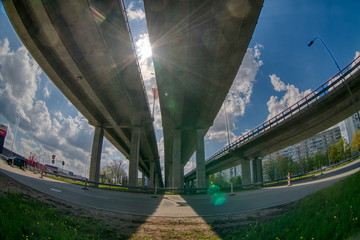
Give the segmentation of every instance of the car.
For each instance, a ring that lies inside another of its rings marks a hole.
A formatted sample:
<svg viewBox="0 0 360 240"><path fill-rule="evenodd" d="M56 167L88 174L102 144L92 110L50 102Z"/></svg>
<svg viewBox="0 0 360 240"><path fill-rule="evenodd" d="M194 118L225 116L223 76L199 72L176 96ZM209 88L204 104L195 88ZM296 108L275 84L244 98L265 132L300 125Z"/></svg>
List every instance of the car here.
<svg viewBox="0 0 360 240"><path fill-rule="evenodd" d="M8 164L10 165L14 164L13 165L17 166L21 169L23 169L25 167L26 161L25 159L17 157L11 157L13 158L9 158L7 161Z"/></svg>

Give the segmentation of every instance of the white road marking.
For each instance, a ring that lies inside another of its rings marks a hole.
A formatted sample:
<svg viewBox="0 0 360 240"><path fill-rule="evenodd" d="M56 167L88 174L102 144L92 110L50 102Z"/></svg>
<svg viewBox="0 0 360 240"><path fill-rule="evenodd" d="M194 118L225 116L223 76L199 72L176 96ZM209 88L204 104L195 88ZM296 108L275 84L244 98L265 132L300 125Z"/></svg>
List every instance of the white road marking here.
<svg viewBox="0 0 360 240"><path fill-rule="evenodd" d="M56 192L62 192L62 191L57 189L51 188L49 189Z"/></svg>

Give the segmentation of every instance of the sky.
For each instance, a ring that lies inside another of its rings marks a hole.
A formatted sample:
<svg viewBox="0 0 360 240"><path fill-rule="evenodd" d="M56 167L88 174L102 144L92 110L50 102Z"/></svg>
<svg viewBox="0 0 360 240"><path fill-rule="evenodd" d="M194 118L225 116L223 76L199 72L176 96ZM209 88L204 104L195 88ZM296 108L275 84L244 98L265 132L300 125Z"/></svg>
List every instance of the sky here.
<svg viewBox="0 0 360 240"><path fill-rule="evenodd" d="M228 134L226 124L225 112L227 113L230 139L233 141L247 131L254 128L296 102L326 81L338 72L335 63L320 41L316 40L310 48L307 43L316 37L320 37L330 50L341 68L349 64L360 51L360 33L359 29L360 19L360 1L354 0L265 0L257 25L243 61L226 100L205 138L205 147L206 157L209 157L227 144ZM65 161L64 168L81 175L88 175L91 148L94 130L85 119L60 92L32 58L17 36L0 2L0 123L9 126L4 146L26 157L32 154L39 162L50 164L52 155L56 155L56 166ZM151 89L156 86L144 11L142 1L126 0L127 12L141 69L151 108L154 103ZM128 168L128 160L104 138L101 167L113 160L122 161ZM164 149L160 110L157 99L155 103L155 126L161 162L163 162ZM185 173L195 167L194 155L185 167Z"/></svg>

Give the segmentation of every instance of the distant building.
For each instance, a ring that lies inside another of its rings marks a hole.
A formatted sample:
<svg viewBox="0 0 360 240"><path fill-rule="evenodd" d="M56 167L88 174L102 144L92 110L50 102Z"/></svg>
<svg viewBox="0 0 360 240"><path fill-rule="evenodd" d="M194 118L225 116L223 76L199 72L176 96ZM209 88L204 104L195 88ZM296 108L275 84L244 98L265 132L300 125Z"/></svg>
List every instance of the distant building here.
<svg viewBox="0 0 360 240"><path fill-rule="evenodd" d="M346 139L348 143L351 143L352 138L356 130L360 131L360 119L358 114L354 114L337 125L316 135L315 136L301 142L288 147L268 155L263 158L263 162L271 158L275 158L279 156L283 156L288 157L294 160L294 161L298 161L307 157L312 157L319 151L325 153L330 147L332 145L338 142L342 136ZM229 180L231 177L241 175L241 165L222 171Z"/></svg>
<svg viewBox="0 0 360 240"><path fill-rule="evenodd" d="M360 122L359 115L357 114L355 114L350 117L346 119L342 122L339 125L341 130L342 136L344 136L348 143L351 143L353 137L356 130L359 131L360 131Z"/></svg>
<svg viewBox="0 0 360 240"><path fill-rule="evenodd" d="M293 145L271 154L265 156L263 160L266 160L271 158L275 158L281 155L287 157L291 158L295 161L298 161L307 157L312 157L319 151L325 153L331 146L339 141L342 135L341 134L340 127L336 125L336 127L329 129L318 134L313 137Z"/></svg>

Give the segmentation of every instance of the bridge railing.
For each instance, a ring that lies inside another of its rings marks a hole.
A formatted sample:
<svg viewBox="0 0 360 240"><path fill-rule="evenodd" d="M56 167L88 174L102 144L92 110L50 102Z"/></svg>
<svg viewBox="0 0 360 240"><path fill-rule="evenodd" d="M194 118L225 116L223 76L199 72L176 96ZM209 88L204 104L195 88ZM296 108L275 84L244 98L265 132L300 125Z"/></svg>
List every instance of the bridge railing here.
<svg viewBox="0 0 360 240"><path fill-rule="evenodd" d="M340 86L344 85L346 80L351 77L354 73L360 70L360 55L350 63L338 73L323 84L319 87L294 104L250 131L241 136L233 142L224 148L220 150L207 159L206 162L212 161L230 152L254 138L266 132L277 125L286 120L293 117L296 114L303 110L308 108L312 104L316 104L318 100Z"/></svg>
<svg viewBox="0 0 360 240"><path fill-rule="evenodd" d="M147 93L142 75L141 69L138 61L138 57L134 43L133 37L132 34L131 29L127 15L126 11L126 7L124 1L125 0L120 0L124 14L125 20L127 27L128 32L130 37L132 47L135 55L135 59L139 74L140 74L140 79L141 81L144 94L144 96L146 100L148 111L151 114L150 106Z"/></svg>

